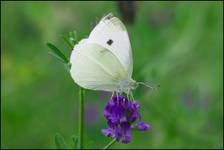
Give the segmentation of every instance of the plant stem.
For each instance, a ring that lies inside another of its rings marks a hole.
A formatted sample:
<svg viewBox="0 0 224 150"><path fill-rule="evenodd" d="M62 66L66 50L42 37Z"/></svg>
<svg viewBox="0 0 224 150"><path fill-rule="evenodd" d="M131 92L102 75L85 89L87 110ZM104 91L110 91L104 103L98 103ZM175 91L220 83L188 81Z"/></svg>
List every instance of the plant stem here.
<svg viewBox="0 0 224 150"><path fill-rule="evenodd" d="M84 119L83 121L84 117L84 91L80 86L79 89L79 149L83 149L83 127L84 121L83 123Z"/></svg>
<svg viewBox="0 0 224 150"><path fill-rule="evenodd" d="M116 139L113 139L111 142L106 145L103 149L107 149L111 147L116 141Z"/></svg>

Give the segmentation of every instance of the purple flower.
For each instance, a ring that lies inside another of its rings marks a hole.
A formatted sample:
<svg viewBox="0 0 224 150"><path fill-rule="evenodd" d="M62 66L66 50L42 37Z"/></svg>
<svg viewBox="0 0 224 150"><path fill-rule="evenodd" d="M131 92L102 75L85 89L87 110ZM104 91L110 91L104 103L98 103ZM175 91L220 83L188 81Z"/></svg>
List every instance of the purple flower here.
<svg viewBox="0 0 224 150"><path fill-rule="evenodd" d="M151 127L149 125L143 122L140 122L136 124L136 128L140 131L146 131Z"/></svg>
<svg viewBox="0 0 224 150"><path fill-rule="evenodd" d="M141 122L141 118L139 112L139 104L135 101L131 101L126 98L127 97L119 96L113 96L109 101L106 106L104 110L104 115L107 120L108 128L106 129L102 129L102 133L106 136L109 137L114 138L118 141L124 143L129 143L131 140L131 129L134 128L138 129L140 131L147 131L150 127L148 124Z"/></svg>

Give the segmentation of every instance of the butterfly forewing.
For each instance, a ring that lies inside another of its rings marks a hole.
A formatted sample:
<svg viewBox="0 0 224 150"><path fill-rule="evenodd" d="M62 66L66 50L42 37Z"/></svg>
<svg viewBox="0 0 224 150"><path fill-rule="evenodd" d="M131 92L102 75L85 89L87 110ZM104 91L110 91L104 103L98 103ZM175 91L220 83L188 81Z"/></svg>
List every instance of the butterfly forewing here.
<svg viewBox="0 0 224 150"><path fill-rule="evenodd" d="M133 66L132 54L130 42L128 34L126 29L124 25L119 19L115 17L111 14L110 14L101 19L101 20L92 31L90 34L89 38L89 42L92 43L96 43L112 52L118 59L127 72L129 78L131 78L132 74Z"/></svg>

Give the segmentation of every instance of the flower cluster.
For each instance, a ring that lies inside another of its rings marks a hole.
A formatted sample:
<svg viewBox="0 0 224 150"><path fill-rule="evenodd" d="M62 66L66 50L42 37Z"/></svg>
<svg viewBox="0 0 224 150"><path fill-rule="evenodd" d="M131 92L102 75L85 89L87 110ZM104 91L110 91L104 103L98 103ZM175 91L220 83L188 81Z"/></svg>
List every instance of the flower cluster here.
<svg viewBox="0 0 224 150"><path fill-rule="evenodd" d="M120 142L125 143L129 143L131 140L131 130L134 128L139 130L140 131L144 131L148 130L150 126L148 124L141 122L141 118L139 112L139 104L135 101L131 101L126 98L127 97L119 96L113 96L109 101L106 106L104 110L104 115L107 120L108 128L106 129L102 129L102 132L105 136L114 138L115 139Z"/></svg>

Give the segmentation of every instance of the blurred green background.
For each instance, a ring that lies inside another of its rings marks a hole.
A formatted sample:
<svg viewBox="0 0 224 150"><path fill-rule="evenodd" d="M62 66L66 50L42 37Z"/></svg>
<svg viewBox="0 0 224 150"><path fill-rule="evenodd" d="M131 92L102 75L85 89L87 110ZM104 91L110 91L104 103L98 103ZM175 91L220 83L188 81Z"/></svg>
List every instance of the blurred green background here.
<svg viewBox="0 0 224 150"><path fill-rule="evenodd" d="M142 119L153 127L151 131L143 133L133 131L133 141L128 145L116 143L112 148L223 148L223 142L223 13L223 2L136 2L136 13L134 25L126 25L128 30L133 50L134 68L133 78L138 81L146 81L158 84L162 86L155 91L140 87L134 91L134 97L140 102ZM54 135L58 132L64 136L67 142L71 141L70 136L77 133L78 117L78 89L63 65L48 54L49 50L45 43L52 42L62 49L68 58L71 51L59 37L76 29L79 39L86 37L100 18L110 12L121 18L116 2L80 2L1 2L1 148L55 148ZM85 136L86 144L93 148L100 148L106 145L110 139L102 135L100 130L106 127L106 121L103 116L103 109L106 104L110 94L102 92L86 91L85 100L86 117L85 122Z"/></svg>

